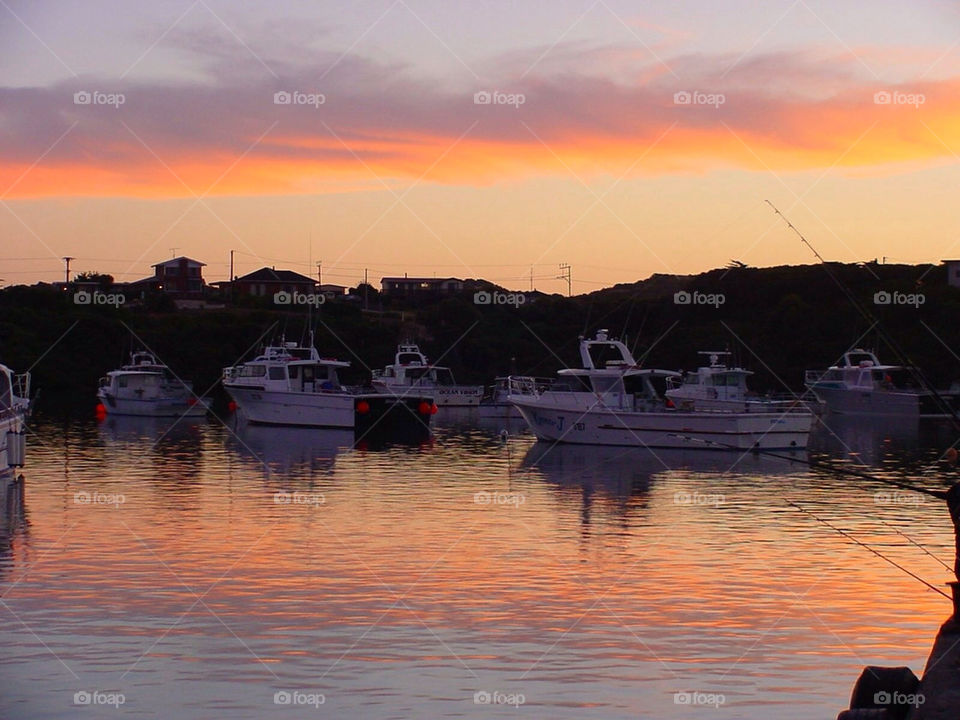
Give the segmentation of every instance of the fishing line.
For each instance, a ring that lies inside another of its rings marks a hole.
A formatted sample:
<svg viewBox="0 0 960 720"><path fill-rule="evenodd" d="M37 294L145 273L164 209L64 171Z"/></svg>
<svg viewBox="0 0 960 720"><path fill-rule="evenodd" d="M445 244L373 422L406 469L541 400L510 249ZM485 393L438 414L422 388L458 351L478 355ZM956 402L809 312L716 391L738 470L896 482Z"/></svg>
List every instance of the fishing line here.
<svg viewBox="0 0 960 720"><path fill-rule="evenodd" d="M914 540L898 529L881 520L880 521L882 524L900 535L913 545L920 549L926 554L938 562L942 566L951 572L954 572L954 568L936 556L924 546Z"/></svg>
<svg viewBox="0 0 960 720"><path fill-rule="evenodd" d="M809 515L819 522L832 529L851 541L867 550L900 570L946 598L952 602L952 597L940 589L909 570L853 536L823 519L792 501L788 500L783 500L788 504Z"/></svg>

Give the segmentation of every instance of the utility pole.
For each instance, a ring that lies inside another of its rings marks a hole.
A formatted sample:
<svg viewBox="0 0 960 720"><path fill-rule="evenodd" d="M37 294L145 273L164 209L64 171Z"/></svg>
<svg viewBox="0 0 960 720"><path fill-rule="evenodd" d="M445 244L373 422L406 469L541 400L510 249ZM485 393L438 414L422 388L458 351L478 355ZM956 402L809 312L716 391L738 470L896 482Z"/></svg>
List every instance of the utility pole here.
<svg viewBox="0 0 960 720"><path fill-rule="evenodd" d="M322 260L318 260L316 264L318 269L318 285L322 285Z"/></svg>
<svg viewBox="0 0 960 720"><path fill-rule="evenodd" d="M531 264L530 271L530 285L529 290L532 292L534 289L533 268Z"/></svg>
<svg viewBox="0 0 960 720"><path fill-rule="evenodd" d="M571 275L572 268L569 263L562 263L559 265L561 274L557 276L557 279L564 279L567 281L568 289L568 297L572 296L572 273Z"/></svg>
<svg viewBox="0 0 960 720"><path fill-rule="evenodd" d="M365 267L364 272L364 309L367 310L368 308L368 291L369 287L368 278L368 271Z"/></svg>
<svg viewBox="0 0 960 720"><path fill-rule="evenodd" d="M229 286L229 295L231 300L235 297L234 288L234 250L232 249L228 252L230 252L229 273Z"/></svg>
<svg viewBox="0 0 960 720"><path fill-rule="evenodd" d="M73 257L63 257L62 259L64 260L66 265L65 274L65 283L70 283L70 264L72 260L77 259Z"/></svg>

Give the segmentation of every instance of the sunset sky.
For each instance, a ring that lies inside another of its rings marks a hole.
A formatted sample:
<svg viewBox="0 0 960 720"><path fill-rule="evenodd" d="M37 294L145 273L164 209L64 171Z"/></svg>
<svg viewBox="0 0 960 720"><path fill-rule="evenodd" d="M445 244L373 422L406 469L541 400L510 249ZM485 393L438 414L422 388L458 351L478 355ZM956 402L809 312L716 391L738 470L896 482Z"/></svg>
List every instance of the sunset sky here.
<svg viewBox="0 0 960 720"><path fill-rule="evenodd" d="M738 260L756 266L813 262L814 258L763 201L774 202L829 260L931 262L960 255L960 5L951 2L823 1L630 3L622 0L485 1L389 0L356 3L196 0L48 2L44 0L0 0L0 277L3 285L63 279L62 255L75 256L74 271L98 270L128 281L150 274L151 264L178 254L205 261L207 281L227 278L229 251L235 249L238 275L269 264L313 275L322 259L324 281L355 285L368 269L375 285L384 274L485 277L512 288L536 287L545 291L564 291L557 264L571 263L576 293L661 272L695 273ZM522 96L523 104L476 104L474 94L485 91ZM313 104L276 104L277 92L290 94Z"/></svg>

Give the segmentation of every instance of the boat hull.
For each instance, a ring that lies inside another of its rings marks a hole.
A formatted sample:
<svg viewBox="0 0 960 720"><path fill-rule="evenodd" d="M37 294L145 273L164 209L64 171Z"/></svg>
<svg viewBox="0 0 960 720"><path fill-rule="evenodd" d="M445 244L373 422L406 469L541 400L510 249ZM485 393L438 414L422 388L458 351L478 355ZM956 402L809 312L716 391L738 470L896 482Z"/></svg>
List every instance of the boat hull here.
<svg viewBox="0 0 960 720"><path fill-rule="evenodd" d="M581 409L565 409L529 401L518 401L514 403L538 439L547 441L596 445L633 446L657 448L701 448L747 450L797 449L805 447L814 416L808 413L646 412L612 411L603 407L585 411Z"/></svg>
<svg viewBox="0 0 960 720"><path fill-rule="evenodd" d="M395 439L420 439L429 434L432 398L420 394L402 397L379 393L314 393L271 391L232 385L224 385L228 395L234 400L243 419L252 424L303 427L352 429L360 437Z"/></svg>
<svg viewBox="0 0 960 720"><path fill-rule="evenodd" d="M951 416L939 408L932 393L879 391L871 390L857 390L839 387L813 385L809 388L829 412L837 414L881 417L926 418L945 418ZM954 410L958 410L958 399L955 393L946 394L941 392L941 396Z"/></svg>
<svg viewBox="0 0 960 720"><path fill-rule="evenodd" d="M159 398L142 399L136 398L123 398L100 392L98 398L108 414L129 416L152 417L203 417L209 409L206 401L198 400L191 405L185 398L171 398L167 399Z"/></svg>
<svg viewBox="0 0 960 720"><path fill-rule="evenodd" d="M262 389L225 384L225 389L247 421L257 424L339 428L353 429L355 424L355 398L351 395L339 393L313 393L270 391Z"/></svg>

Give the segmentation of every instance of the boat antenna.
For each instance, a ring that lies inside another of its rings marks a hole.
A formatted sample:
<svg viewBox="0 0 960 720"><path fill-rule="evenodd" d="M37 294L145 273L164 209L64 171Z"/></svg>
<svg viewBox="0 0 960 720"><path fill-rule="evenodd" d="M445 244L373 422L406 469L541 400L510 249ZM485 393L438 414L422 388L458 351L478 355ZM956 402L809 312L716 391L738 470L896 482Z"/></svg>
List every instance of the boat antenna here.
<svg viewBox="0 0 960 720"><path fill-rule="evenodd" d="M867 308L862 305L850 289L846 287L832 271L830 266L805 237L771 201L764 200L774 211L811 251L823 266L828 275L843 293L851 304L871 326L875 328L878 335L890 348L897 358L914 377L921 386L929 391L940 409L950 416L956 427L960 428L960 417L957 412L942 396L927 379L921 370L910 359L895 340L882 328L879 321Z"/></svg>

